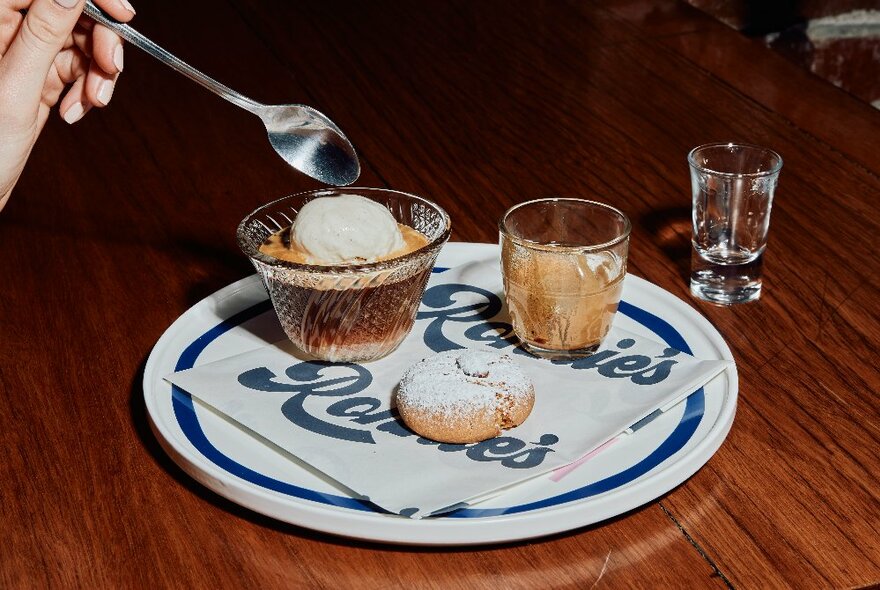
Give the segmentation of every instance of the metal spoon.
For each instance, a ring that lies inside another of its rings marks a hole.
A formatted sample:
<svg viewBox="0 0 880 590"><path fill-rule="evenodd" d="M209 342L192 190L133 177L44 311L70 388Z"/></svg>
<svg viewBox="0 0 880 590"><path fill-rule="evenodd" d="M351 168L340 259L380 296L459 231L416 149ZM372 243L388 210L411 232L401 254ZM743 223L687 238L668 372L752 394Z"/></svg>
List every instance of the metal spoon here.
<svg viewBox="0 0 880 590"><path fill-rule="evenodd" d="M83 13L118 34L122 38L194 81L235 105L244 109L259 117L265 125L270 143L276 151L288 164L312 178L331 185L349 185L357 179L360 173L360 165L353 146L338 127L327 117L313 108L301 104L281 105L263 105L237 92L202 73L165 50L129 26L113 19L98 8L91 0L87 0Z"/></svg>

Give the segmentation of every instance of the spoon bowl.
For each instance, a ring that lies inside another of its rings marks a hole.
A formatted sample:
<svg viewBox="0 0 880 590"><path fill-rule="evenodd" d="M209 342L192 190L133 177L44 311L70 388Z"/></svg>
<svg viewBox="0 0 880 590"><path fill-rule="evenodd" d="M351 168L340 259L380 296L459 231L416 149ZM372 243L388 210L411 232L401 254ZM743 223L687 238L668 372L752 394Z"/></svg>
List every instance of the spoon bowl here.
<svg viewBox="0 0 880 590"><path fill-rule="evenodd" d="M335 124L320 112L306 105L264 105L252 111L261 118L267 130L269 141L277 153L293 167L311 177L332 185L349 185L358 178L360 171L357 155L352 145Z"/></svg>

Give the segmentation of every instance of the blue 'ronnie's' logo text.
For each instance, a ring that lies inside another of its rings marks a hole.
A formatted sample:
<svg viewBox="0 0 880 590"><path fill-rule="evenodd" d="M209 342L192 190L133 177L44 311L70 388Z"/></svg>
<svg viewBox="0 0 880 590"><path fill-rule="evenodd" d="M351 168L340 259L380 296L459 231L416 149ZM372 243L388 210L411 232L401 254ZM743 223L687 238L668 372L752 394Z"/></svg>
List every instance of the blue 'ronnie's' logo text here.
<svg viewBox="0 0 880 590"><path fill-rule="evenodd" d="M448 324L462 323L471 325L464 330L466 340L497 349L513 348L512 353L527 356L531 355L521 348L510 323L495 320L502 308L501 298L490 291L466 284L443 284L428 288L423 299L423 307L429 308L418 313L417 318L430 320L424 332L424 343L437 353L466 347L451 340L444 332L444 327ZM588 357L574 360L552 361L556 364L569 365L575 370L595 370L605 378L627 378L636 385L654 385L666 379L678 361L674 359L681 351L668 347L654 357L638 354L625 354L626 349L633 347L636 342L630 338L625 338ZM465 303L457 303L458 298L465 299Z"/></svg>
<svg viewBox="0 0 880 590"><path fill-rule="evenodd" d="M298 363L287 368L285 372L288 381L281 381L276 374L266 367L258 367L241 373L237 378L240 384L252 390L270 392L285 392L293 394L281 407L282 414L295 425L316 434L349 442L377 444L370 429L401 437L417 436L402 424L395 410L381 408L382 402L374 397L353 395L364 391L372 382L372 375L365 367L356 364L313 361ZM442 444L422 438L417 439L418 444L435 446L440 452L460 452L470 460L485 462L491 461L512 469L527 469L540 465L547 453L555 452L549 447L559 441L557 435L545 434L531 444L514 437L504 436L473 444ZM323 408L327 416L345 420L352 424L368 427L362 428L336 424L308 412L305 401L311 398L341 398ZM346 375L335 377L325 376L324 371L332 368L334 373L345 371Z"/></svg>
<svg viewBox="0 0 880 590"><path fill-rule="evenodd" d="M372 384L373 377L368 369L358 364L311 361L290 365L282 378L264 366L245 371L237 377L241 385L255 391L291 393L281 408L283 415L293 424L307 431L334 439L356 443L375 444L374 431L401 437L417 436L404 426L395 409L383 409L379 399L361 394ZM424 332L424 343L435 352L466 348L449 338L443 328L463 323L465 340L496 349L512 348L512 353L529 356L520 346L509 323L497 320L503 308L501 300L496 294L478 287L462 284L442 284L426 290L417 320L429 320ZM628 379L636 385L651 385L665 380L678 361L673 358L680 352L668 347L655 357L625 352L637 343L632 338L624 338L588 357L571 361L553 361L578 370L594 370L605 378ZM546 433L530 443L511 436L502 436L478 443L465 445L440 443L417 437L418 444L435 446L439 452L460 453L472 461L493 462L512 469L528 469L540 465L559 439L557 435ZM314 412L315 405L322 408L320 412Z"/></svg>

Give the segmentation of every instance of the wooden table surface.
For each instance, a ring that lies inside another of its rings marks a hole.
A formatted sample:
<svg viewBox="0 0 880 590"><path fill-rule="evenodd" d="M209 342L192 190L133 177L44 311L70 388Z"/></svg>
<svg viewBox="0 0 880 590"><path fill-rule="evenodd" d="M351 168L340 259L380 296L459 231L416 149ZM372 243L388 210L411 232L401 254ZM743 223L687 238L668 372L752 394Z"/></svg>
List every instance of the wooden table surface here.
<svg viewBox="0 0 880 590"><path fill-rule="evenodd" d="M245 213L274 198L320 185L286 167L272 152L257 121L131 48L112 106L70 127L53 117L0 221L0 507L0 587L113 588L449 588L751 587L850 588L880 582L880 432L878 219L880 215L880 113L685 5L668 0L561 0L412 2L325 0L152 1L142 5L133 25L185 59L259 101L308 103L330 116L356 144L364 169L358 184L415 192L440 203L453 216L453 241L495 242L497 218L511 204L546 195L598 196L628 212L634 223L629 270L686 300L716 326L735 354L740 382L738 411L732 430L717 454L691 479L654 501L605 523L534 541L472 549L407 548L347 540L287 525L239 507L197 484L165 455L148 426L141 381L151 347L172 322L195 302L253 271L235 244L235 228ZM685 155L695 144L737 139L770 146L785 158L765 260L765 293L757 303L727 309L697 302L688 293L690 191Z"/></svg>

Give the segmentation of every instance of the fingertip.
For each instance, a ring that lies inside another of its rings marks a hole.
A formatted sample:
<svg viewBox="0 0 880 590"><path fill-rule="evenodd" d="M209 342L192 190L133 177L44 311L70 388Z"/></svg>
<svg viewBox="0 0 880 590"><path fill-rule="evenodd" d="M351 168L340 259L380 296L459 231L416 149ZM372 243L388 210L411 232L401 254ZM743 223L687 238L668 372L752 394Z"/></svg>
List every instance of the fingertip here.
<svg viewBox="0 0 880 590"><path fill-rule="evenodd" d="M86 98L93 106L100 107L106 106L110 101L114 92L115 84L118 74L109 74L104 71L93 61L86 77L84 90Z"/></svg>
<svg viewBox="0 0 880 590"><path fill-rule="evenodd" d="M105 106L110 103L115 86L114 81L107 79L100 82L97 89L95 97L99 106Z"/></svg>
<svg viewBox="0 0 880 590"><path fill-rule="evenodd" d="M85 115L85 106L80 102L74 102L66 111L62 113L62 118L67 124L72 124L80 120Z"/></svg>
<svg viewBox="0 0 880 590"><path fill-rule="evenodd" d="M59 104L59 113L64 121L70 125L78 121L92 108L84 94L85 74L75 80L68 91Z"/></svg>
<svg viewBox="0 0 880 590"><path fill-rule="evenodd" d="M128 0L95 0L96 5L105 12L118 21L125 22L131 20L136 13L134 8Z"/></svg>
<svg viewBox="0 0 880 590"><path fill-rule="evenodd" d="M119 0L119 2L123 7L126 10L131 13L131 16L135 16L136 12L134 8L128 0Z"/></svg>
<svg viewBox="0 0 880 590"><path fill-rule="evenodd" d="M113 62L117 70L117 73L122 72L124 67L124 52L121 43L114 48L113 58Z"/></svg>
<svg viewBox="0 0 880 590"><path fill-rule="evenodd" d="M122 42L121 38L112 31L104 26L100 25L94 28L91 37L91 45L92 55L99 68L108 74L115 74L121 72L124 65Z"/></svg>

